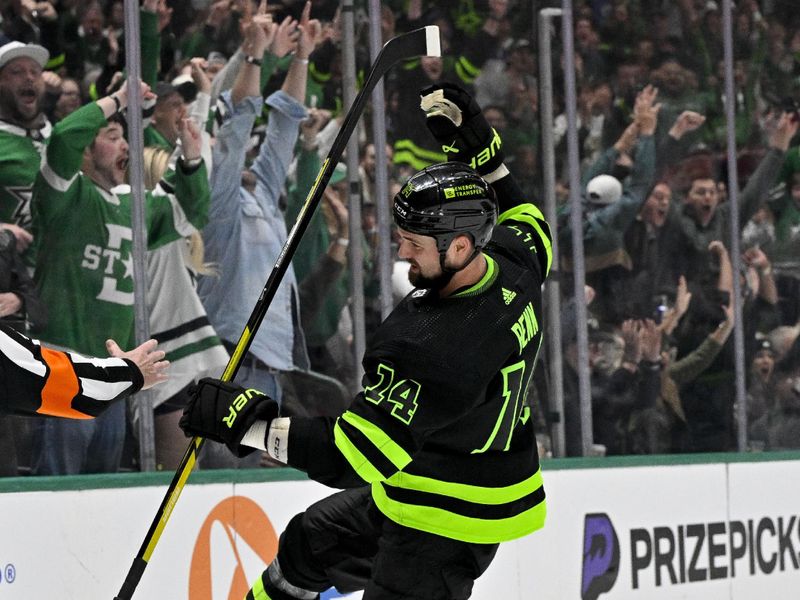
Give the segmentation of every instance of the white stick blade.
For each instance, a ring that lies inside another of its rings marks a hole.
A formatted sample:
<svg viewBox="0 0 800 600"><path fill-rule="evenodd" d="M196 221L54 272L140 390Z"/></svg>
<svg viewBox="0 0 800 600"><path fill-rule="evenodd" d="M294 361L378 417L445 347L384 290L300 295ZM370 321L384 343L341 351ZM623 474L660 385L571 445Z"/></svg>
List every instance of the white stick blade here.
<svg viewBox="0 0 800 600"><path fill-rule="evenodd" d="M441 57L441 51L439 27L435 25L425 26L426 34L426 56L437 57Z"/></svg>

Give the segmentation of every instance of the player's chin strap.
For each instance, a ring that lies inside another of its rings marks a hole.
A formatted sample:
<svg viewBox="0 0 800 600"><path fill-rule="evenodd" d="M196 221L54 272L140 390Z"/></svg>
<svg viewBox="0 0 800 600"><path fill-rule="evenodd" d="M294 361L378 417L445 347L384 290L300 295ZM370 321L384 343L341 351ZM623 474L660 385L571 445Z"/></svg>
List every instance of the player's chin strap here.
<svg viewBox="0 0 800 600"><path fill-rule="evenodd" d="M469 258L458 268L450 267L445 265L446 251L439 251L439 262L442 273L435 281L433 284L433 289L440 290L447 286L455 274L468 266L480 253L480 249L473 247L473 251Z"/></svg>
<svg viewBox="0 0 800 600"><path fill-rule="evenodd" d="M441 269L443 273L448 273L450 276L447 281L456 273L464 269L480 254L480 249L473 248L473 252L465 261L461 266L456 268L447 266L445 265L446 251L440 251L439 256L439 261Z"/></svg>

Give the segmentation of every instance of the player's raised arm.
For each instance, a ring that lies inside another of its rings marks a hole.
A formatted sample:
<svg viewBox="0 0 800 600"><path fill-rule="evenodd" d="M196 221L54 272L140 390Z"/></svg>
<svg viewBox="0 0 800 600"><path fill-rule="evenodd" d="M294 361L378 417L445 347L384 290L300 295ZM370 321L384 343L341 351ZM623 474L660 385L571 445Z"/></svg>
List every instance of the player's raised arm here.
<svg viewBox="0 0 800 600"><path fill-rule="evenodd" d="M499 212L498 225L506 225L526 240L530 235L531 243L529 250L534 252L539 262L542 278L546 277L552 263L551 235L549 227L541 211L533 199L525 196L517 182L504 163L503 142L497 131L488 123L480 107L467 91L455 84L443 82L422 89L420 106L426 115L428 128L439 143L450 161L459 161L467 164L477 171L493 187L497 199Z"/></svg>

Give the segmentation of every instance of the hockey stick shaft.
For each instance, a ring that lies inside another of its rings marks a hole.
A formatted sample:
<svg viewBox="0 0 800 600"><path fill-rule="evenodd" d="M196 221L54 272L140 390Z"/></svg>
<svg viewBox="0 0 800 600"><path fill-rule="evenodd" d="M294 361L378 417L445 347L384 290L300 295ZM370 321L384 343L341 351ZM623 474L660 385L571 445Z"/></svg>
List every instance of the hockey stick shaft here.
<svg viewBox="0 0 800 600"><path fill-rule="evenodd" d="M429 26L398 36L386 43L374 62L362 88L353 102L310 190L295 223L290 232L231 356L221 379L225 381L232 381L270 305L293 256L329 181L335 166L338 162L375 86L392 65L401 60L423 55L440 56L439 32L437 26ZM195 437L191 441L180 463L137 555L115 600L130 600L132 597L197 459L198 453L204 442L203 438Z"/></svg>

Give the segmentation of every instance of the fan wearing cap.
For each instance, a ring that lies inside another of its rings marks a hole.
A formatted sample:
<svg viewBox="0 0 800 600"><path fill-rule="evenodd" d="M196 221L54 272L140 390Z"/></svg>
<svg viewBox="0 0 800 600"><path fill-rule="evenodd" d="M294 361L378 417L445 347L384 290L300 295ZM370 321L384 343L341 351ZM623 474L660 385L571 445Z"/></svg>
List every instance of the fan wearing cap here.
<svg viewBox="0 0 800 600"><path fill-rule="evenodd" d="M601 174L593 178L587 183L586 190L586 197L589 202L596 205L605 206L616 203L622 195L623 190L621 182L614 176L605 174Z"/></svg>
<svg viewBox="0 0 800 600"><path fill-rule="evenodd" d="M202 379L180 424L186 433L223 443L236 455L260 448L277 460L307 472L311 478L344 491L321 500L293 518L281 536L277 556L256 581L247 598L314 598L333 585L342 593L365 589L365 598L467 599L475 581L490 565L501 542L523 537L545 525L545 497L528 391L544 329L541 288L552 264L551 237L541 211L525 198L503 162L502 140L487 122L476 102L460 87L443 82L421 91L421 105L437 144L449 146L463 160L431 165L411 177L394 199L393 217L400 236L399 256L409 261L413 290L378 327L363 358L363 389L339 417L278 417L278 404L266 395L216 380ZM236 417L229 428L222 420L233 410Z"/></svg>
<svg viewBox="0 0 800 600"><path fill-rule="evenodd" d="M755 352L751 360L748 380L747 397L748 436L750 442L756 441L766 445L767 440L766 431L769 421L769 413L775 410L775 385L777 377L774 376L776 361L776 352L768 338L762 335L757 335Z"/></svg>
<svg viewBox="0 0 800 600"><path fill-rule="evenodd" d="M51 132L51 125L42 111L42 97L45 91L45 85L42 73L49 56L48 51L42 46L14 41L0 47L0 153L3 157L0 163L0 227L11 230L16 237L18 250L24 251L32 241L30 230L31 220L29 203L32 185L38 170L40 155Z"/></svg>
<svg viewBox="0 0 800 600"><path fill-rule="evenodd" d="M625 186L619 178L607 173L601 173L591 178L586 185L583 208L583 236L587 283L597 291L596 315L603 322L621 322L620 306L615 304L620 297L613 289L616 281L615 272L632 269L631 257L625 251L623 235L628 226L635 220L654 178L656 161L654 135L660 106L656 101L658 90L649 85L637 95L633 121L614 146L605 153L597 166L624 176L618 165L635 148L635 157ZM562 216L564 225L559 232L559 242L562 248L562 268L572 272L572 228L566 213Z"/></svg>

